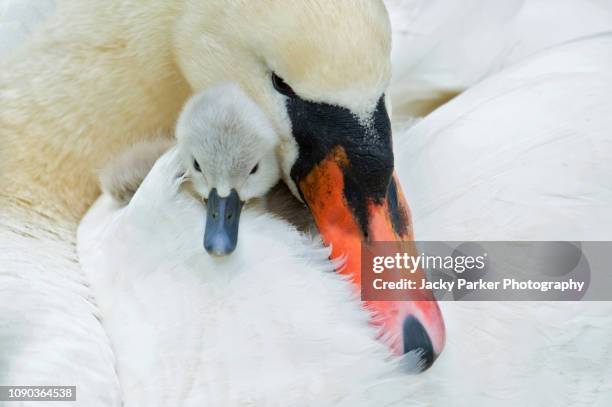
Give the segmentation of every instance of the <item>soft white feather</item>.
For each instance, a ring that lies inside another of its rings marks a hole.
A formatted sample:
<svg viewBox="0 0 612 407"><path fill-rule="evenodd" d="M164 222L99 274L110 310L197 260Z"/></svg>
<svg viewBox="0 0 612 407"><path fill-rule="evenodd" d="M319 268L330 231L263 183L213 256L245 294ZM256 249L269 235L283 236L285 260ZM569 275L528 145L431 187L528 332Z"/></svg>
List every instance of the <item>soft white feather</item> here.
<svg viewBox="0 0 612 407"><path fill-rule="evenodd" d="M608 0L529 0L505 0L501 3L484 0L384 0L390 12L393 29L393 77L390 91L394 104L394 112L399 116L426 114L446 100L493 74L536 52L571 40L612 30L612 3Z"/></svg>
<svg viewBox="0 0 612 407"><path fill-rule="evenodd" d="M290 225L254 209L245 209L241 219L240 244L231 257L220 259L209 256L203 249L201 242L205 209L199 200L181 190L181 161L174 149L159 160L127 207L117 210L109 198L103 197L82 221L79 231L79 253L83 267L88 273L116 354L126 406L183 405L324 405L340 401L360 386L367 386L395 370L395 363L390 361L387 349L378 341L348 282L335 273L327 259L329 251L302 236ZM408 385L410 376L398 377Z"/></svg>
<svg viewBox="0 0 612 407"><path fill-rule="evenodd" d="M398 169L414 214L416 235L423 240L479 239L484 240L554 240L558 239L605 240L612 236L612 192L609 181L612 177L611 99L612 85L612 34L570 43L545 52L512 67L472 88L426 118L401 137L397 138Z"/></svg>
<svg viewBox="0 0 612 407"><path fill-rule="evenodd" d="M610 240L612 236L612 132L612 102L609 96L612 90L612 35L602 35L556 47L527 59L476 85L405 132L396 136L397 169L413 211L415 234L420 240ZM419 399L437 405L445 402L458 406L493 404L500 406L537 405L605 406L612 400L612 330L612 302L552 303L479 303L440 303L447 326L448 342L444 353L429 372Z"/></svg>
<svg viewBox="0 0 612 407"><path fill-rule="evenodd" d="M121 398L113 353L105 331L99 321L100 314L91 293L89 283L80 266L73 246L65 245L74 234L69 225L57 224L53 230L47 229L48 217L31 212L27 224L13 214L20 212L2 210L0 214L0 347L0 385L76 385L78 394L75 406L120 406Z"/></svg>

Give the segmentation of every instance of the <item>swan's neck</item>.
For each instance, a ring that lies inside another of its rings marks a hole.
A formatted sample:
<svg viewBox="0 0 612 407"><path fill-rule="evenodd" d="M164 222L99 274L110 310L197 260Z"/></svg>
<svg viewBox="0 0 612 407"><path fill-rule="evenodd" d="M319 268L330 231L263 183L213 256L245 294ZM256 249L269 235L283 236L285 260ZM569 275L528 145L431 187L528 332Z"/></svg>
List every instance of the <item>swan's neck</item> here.
<svg viewBox="0 0 612 407"><path fill-rule="evenodd" d="M0 134L3 143L0 153L0 206L5 207L17 204L58 219L77 221L98 194L96 173L119 149L133 142L154 136L157 131L172 127L178 112L190 92L174 62L172 47L172 30L183 0L160 0L145 2L134 0L89 2L70 2L69 6L59 8L57 16L20 52L0 67Z"/></svg>

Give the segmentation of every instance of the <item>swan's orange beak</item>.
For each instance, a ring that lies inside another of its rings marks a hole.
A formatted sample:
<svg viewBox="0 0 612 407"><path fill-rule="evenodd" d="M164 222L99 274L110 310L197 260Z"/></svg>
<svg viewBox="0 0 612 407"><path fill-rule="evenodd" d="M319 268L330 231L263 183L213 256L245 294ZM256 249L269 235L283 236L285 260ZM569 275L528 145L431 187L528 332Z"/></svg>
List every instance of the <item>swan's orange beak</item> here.
<svg viewBox="0 0 612 407"><path fill-rule="evenodd" d="M414 254L411 215L394 172L389 120L382 97L371 119L365 127L348 110L335 106L293 100L288 103L288 109L293 125L293 134L300 148L300 153L291 174L304 200L310 209L325 243L331 246L333 258L341 258L345 260L338 271L350 277L357 287L361 287L362 250L369 250L373 241L398 241ZM421 351L425 368L429 367L442 350L445 342L445 329L440 310L430 290L411 291L410 296L398 301L364 301L372 315L371 322L380 328L380 336L390 347L395 354L400 355L417 349ZM425 278L420 270L413 278Z"/></svg>

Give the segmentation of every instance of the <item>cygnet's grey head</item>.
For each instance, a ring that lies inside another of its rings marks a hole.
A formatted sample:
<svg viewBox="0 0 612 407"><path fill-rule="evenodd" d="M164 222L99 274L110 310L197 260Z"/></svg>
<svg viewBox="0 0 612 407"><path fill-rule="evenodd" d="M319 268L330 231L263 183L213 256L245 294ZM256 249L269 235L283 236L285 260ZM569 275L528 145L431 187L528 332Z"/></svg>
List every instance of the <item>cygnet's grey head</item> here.
<svg viewBox="0 0 612 407"><path fill-rule="evenodd" d="M218 256L230 254L236 248L240 212L244 203L250 199L263 196L280 180L280 171L275 149L279 141L273 127L262 110L236 84L225 83L210 88L195 95L188 101L179 118L176 131L177 145L184 165L186 178L190 180L196 193L207 199L207 215L204 245L209 253Z"/></svg>
<svg viewBox="0 0 612 407"><path fill-rule="evenodd" d="M262 196L277 183L280 177L279 165L275 151L279 140L271 124L263 111L234 83L223 83L196 94L189 100L179 118L176 133L178 147L184 162L186 174L193 184L195 191L206 199L214 187L220 197L227 197L233 188L242 201Z"/></svg>

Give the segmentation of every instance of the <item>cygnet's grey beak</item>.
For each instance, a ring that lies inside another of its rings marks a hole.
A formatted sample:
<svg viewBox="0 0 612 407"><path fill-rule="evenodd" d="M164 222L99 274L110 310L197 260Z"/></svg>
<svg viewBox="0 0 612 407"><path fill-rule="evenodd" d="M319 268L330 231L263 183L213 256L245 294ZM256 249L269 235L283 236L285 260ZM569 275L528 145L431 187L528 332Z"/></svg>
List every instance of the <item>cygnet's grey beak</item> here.
<svg viewBox="0 0 612 407"><path fill-rule="evenodd" d="M215 256L225 256L230 254L236 249L238 236L239 220L243 203L240 199L236 190L232 189L230 193L227 197L220 197L215 187L209 194L207 206L207 214L204 237L204 247L209 254Z"/></svg>

